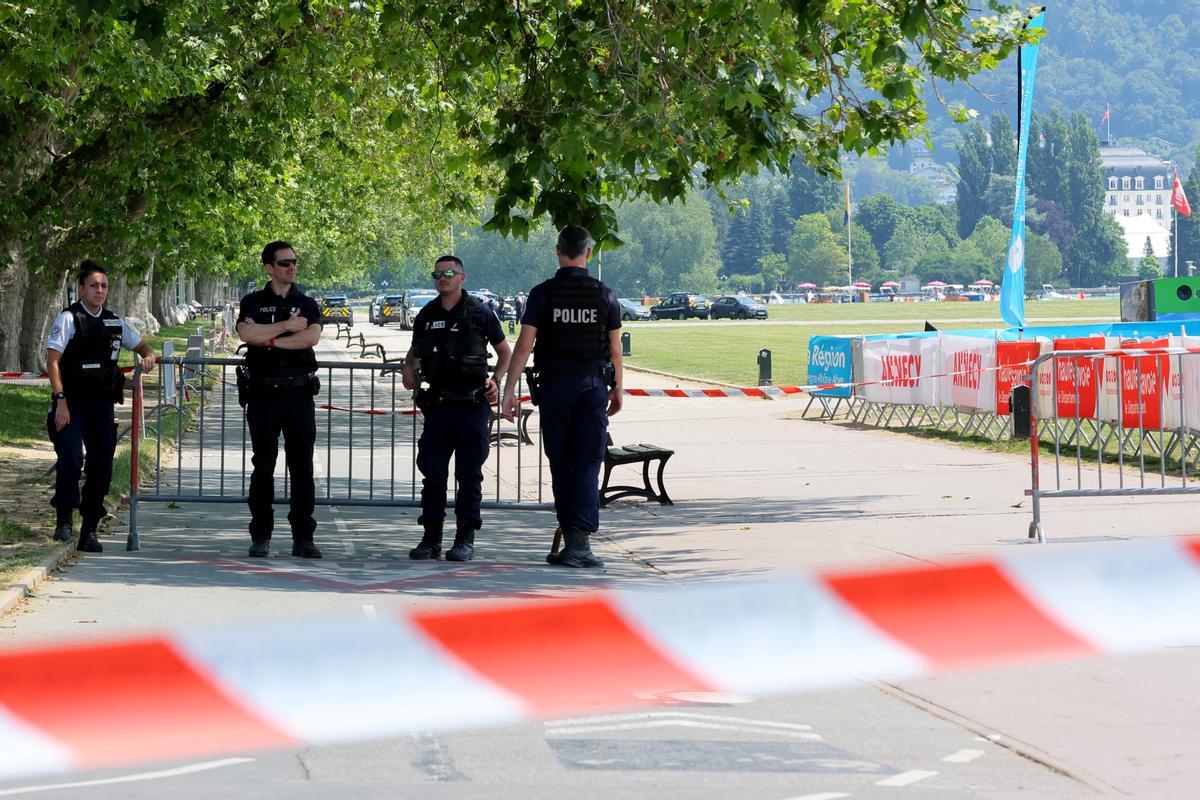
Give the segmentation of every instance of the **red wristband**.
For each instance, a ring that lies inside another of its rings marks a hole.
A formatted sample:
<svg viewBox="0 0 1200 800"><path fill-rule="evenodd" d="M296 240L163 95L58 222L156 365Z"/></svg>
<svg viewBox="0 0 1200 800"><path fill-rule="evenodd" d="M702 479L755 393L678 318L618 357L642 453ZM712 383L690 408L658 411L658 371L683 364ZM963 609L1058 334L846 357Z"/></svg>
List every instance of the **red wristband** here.
<svg viewBox="0 0 1200 800"><path fill-rule="evenodd" d="M268 342L268 347L274 348L275 346L276 341L275 337L272 337Z"/></svg>

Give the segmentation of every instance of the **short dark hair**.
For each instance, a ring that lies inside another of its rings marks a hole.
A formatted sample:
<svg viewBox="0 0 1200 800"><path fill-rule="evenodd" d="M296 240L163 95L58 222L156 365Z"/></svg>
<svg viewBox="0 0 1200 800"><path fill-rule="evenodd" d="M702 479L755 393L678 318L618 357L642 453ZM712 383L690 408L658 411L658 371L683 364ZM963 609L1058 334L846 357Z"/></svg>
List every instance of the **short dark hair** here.
<svg viewBox="0 0 1200 800"><path fill-rule="evenodd" d="M91 259L85 259L80 264L77 279L77 283L82 286L89 276L96 273L104 274L107 278L107 270Z"/></svg>
<svg viewBox="0 0 1200 800"><path fill-rule="evenodd" d="M586 228L576 225L568 225L560 232L557 243L557 248L564 257L573 259L581 256L594 244L590 233Z"/></svg>
<svg viewBox="0 0 1200 800"><path fill-rule="evenodd" d="M290 243L280 240L269 242L263 249L262 254L262 264L269 264L274 262L278 251L285 249L294 249Z"/></svg>
<svg viewBox="0 0 1200 800"><path fill-rule="evenodd" d="M445 262L453 262L457 264L460 269L465 269L462 260L456 256L451 254L439 256L434 263L435 266Z"/></svg>

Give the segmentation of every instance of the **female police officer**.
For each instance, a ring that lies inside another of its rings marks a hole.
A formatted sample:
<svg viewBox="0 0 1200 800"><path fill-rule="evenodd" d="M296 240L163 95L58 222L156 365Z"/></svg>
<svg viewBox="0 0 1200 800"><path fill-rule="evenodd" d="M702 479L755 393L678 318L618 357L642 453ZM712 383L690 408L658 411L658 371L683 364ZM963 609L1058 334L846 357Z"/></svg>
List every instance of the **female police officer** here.
<svg viewBox="0 0 1200 800"><path fill-rule="evenodd" d="M123 378L117 365L122 346L140 354L144 371L152 370L156 359L150 347L117 316L104 308L109 288L106 270L91 260L82 261L78 277L79 300L63 311L53 323L47 346L47 369L54 399L48 416L48 432L57 454L55 493L51 501L58 515L53 539L66 542L72 538L73 509L80 507L81 525L77 549L86 552L103 552L95 533L105 513L103 502L110 486L116 439L114 402L123 402ZM79 484L86 446L87 474L81 495Z"/></svg>
<svg viewBox="0 0 1200 800"><path fill-rule="evenodd" d="M458 485L455 501L456 533L454 544L446 554L447 560L466 561L474 557L474 532L481 527L482 466L488 455L489 409L500 393L495 378L504 372L512 353L494 312L463 290L466 274L461 260L450 254L438 259L432 273L439 297L422 308L413 323L413 342L405 358L402 381L407 389L417 389L423 377L430 387L418 391L417 400L425 422L418 446L417 462L423 476L421 523L425 532L419 544L409 552L413 560L435 559L440 555L444 524L449 460L455 454L455 475ZM491 345L499 358L493 376L487 373L487 344Z"/></svg>
<svg viewBox="0 0 1200 800"><path fill-rule="evenodd" d="M510 422L517 412L516 383L532 351L540 378L540 404L542 436L551 472L556 513L565 541L564 552L547 557L548 563L574 567L601 567L604 563L591 552L588 535L599 528L599 474L606 448L607 419L621 410L623 373L619 342L621 309L613 292L587 273L586 265L592 254L592 239L587 229L571 224L561 231L555 250L560 267L552 278L531 289L504 389L503 413Z"/></svg>

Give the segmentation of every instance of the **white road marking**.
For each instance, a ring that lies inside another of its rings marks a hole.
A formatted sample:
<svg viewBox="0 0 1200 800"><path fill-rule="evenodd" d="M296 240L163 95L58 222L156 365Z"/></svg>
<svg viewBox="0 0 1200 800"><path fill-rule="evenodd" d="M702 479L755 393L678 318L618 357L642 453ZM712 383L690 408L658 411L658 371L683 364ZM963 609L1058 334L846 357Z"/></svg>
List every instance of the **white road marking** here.
<svg viewBox="0 0 1200 800"><path fill-rule="evenodd" d="M922 770L912 770L889 777L875 782L876 786L889 786L894 787L907 786L930 777L938 775L938 771Z"/></svg>
<svg viewBox="0 0 1200 800"><path fill-rule="evenodd" d="M700 714L685 712L667 711L663 712L649 712L562 719L545 722L547 728L577 725L593 725L598 723L617 722L655 718L675 718L705 720L728 723L735 723L792 730L811 731L812 725L719 715Z"/></svg>
<svg viewBox="0 0 1200 800"><path fill-rule="evenodd" d="M944 762L953 763L968 763L984 755L986 751L971 749L961 749L943 759Z"/></svg>
<svg viewBox="0 0 1200 800"><path fill-rule="evenodd" d="M163 779L252 762L254 758L228 758L219 760L199 763L170 769L111 778L65 783L21 787L0 790L0 796L11 796L21 794L63 789L80 788Z"/></svg>
<svg viewBox="0 0 1200 800"><path fill-rule="evenodd" d="M565 735L630 730L676 727L715 730L766 733L788 737L814 741L821 740L820 734L799 732L734 724L726 724L703 722L692 720L665 719L591 726L579 726L548 730L549 733Z"/></svg>
<svg viewBox="0 0 1200 800"><path fill-rule="evenodd" d="M376 621L378 617L377 611L375 606L370 604L364 604L363 607L364 616L371 621Z"/></svg>
<svg viewBox="0 0 1200 800"><path fill-rule="evenodd" d="M841 798L851 797L850 793L830 792L824 792L820 793L810 794L800 796L786 799L788 800L838 800Z"/></svg>

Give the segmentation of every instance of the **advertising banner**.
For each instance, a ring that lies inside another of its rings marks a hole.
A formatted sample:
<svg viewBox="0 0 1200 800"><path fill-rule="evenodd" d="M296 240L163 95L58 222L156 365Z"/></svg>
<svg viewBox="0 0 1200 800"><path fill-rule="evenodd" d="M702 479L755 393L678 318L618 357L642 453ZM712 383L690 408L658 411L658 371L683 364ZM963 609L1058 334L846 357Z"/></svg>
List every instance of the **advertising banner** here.
<svg viewBox="0 0 1200 800"><path fill-rule="evenodd" d="M1033 104L1033 94L1039 50L1039 44L1021 46L1018 54L1019 74L1018 148L1015 187L1014 214L1011 239L1002 280L1000 303L1002 317L1010 326L1024 327L1025 252L1025 239L1026 169ZM1029 30L1041 29L1044 25L1044 14L1038 14L1026 24Z"/></svg>
<svg viewBox="0 0 1200 800"><path fill-rule="evenodd" d="M938 379L938 405L973 410L995 411L995 362L996 342L992 340L951 335L939 336L940 365L937 373L945 376Z"/></svg>
<svg viewBox="0 0 1200 800"><path fill-rule="evenodd" d="M1057 391L1056 414L1062 418L1095 418L1098 405L1098 387L1101 376L1101 358L1083 358L1054 358L1052 374L1053 386L1050 391ZM1051 345L1056 352L1075 350L1096 350L1105 348L1105 336L1055 339ZM1048 386L1043 385L1049 371L1043 369L1039 376L1039 401Z"/></svg>
<svg viewBox="0 0 1200 800"><path fill-rule="evenodd" d="M861 395L868 400L881 403L934 405L936 401L936 380L925 377L935 372L938 359L938 343L934 337L867 341L863 345L863 380L870 383L862 388Z"/></svg>
<svg viewBox="0 0 1200 800"><path fill-rule="evenodd" d="M996 363L998 368L996 372L995 401L996 414L1003 416L1011 416L1011 393L1014 386L1027 385L1031 364L1042 352L1042 343L1037 341L1019 341L1017 342L998 342L996 346ZM1048 364L1045 369L1050 369Z"/></svg>
<svg viewBox="0 0 1200 800"><path fill-rule="evenodd" d="M1124 428L1163 428L1164 393L1170 372L1170 358L1164 355L1132 355L1105 358L1104 374L1105 417L1113 421L1120 419ZM1121 349L1133 350L1170 347L1169 339L1145 339L1141 341L1130 341L1121 342ZM1120 418L1112 413L1116 397L1120 397Z"/></svg>
<svg viewBox="0 0 1200 800"><path fill-rule="evenodd" d="M812 336L809 343L807 384L849 383L853 381L851 337L834 336ZM818 396L847 398L851 396L851 388L841 388L815 391L811 394Z"/></svg>

